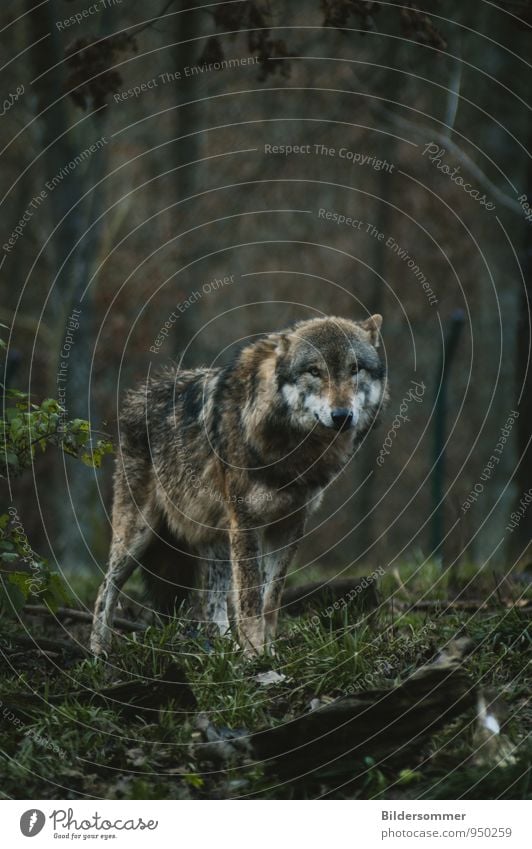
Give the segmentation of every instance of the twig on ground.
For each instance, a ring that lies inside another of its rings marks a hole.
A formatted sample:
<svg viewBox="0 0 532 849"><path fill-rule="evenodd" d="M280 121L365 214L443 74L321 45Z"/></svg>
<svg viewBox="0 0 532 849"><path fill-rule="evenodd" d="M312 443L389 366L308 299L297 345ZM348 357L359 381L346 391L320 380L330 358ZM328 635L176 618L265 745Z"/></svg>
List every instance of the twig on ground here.
<svg viewBox="0 0 532 849"><path fill-rule="evenodd" d="M470 600L466 601L442 599L440 600L425 600L413 603L405 602L398 602L395 598L395 603L398 609L402 611L414 612L425 610L433 610L443 613L452 613L458 610L464 612L475 612L481 610L500 610L502 605L508 610L515 609L522 613L527 614L532 612L532 605L528 604L524 599L522 603L518 602L509 602L504 605L500 603L490 603L484 600Z"/></svg>
<svg viewBox="0 0 532 849"><path fill-rule="evenodd" d="M53 611L44 605L25 605L23 611L30 615L50 615L62 621L69 618L78 621L91 623L93 616L90 612L65 607L61 607ZM145 623L136 622L120 617L115 617L114 622L114 626L119 629L132 632L139 631L145 631L148 627Z"/></svg>

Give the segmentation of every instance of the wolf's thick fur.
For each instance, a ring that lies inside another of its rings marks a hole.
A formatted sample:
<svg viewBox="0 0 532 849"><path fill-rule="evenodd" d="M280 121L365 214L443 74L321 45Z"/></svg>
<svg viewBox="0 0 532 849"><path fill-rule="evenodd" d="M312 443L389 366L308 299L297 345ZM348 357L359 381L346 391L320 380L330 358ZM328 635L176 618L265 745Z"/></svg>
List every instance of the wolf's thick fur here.
<svg viewBox="0 0 532 849"><path fill-rule="evenodd" d="M120 421L120 447L114 482L113 533L108 571L97 596L90 647L97 654L109 648L114 612L119 592L163 522L175 537L177 547L203 562L203 618L216 624L222 633L229 629L228 600L234 617L239 642L247 651L261 651L274 640L284 579L310 512L318 506L323 490L348 462L356 444L374 422L388 396L386 372L376 350L382 318L374 315L362 323L331 317L302 321L288 330L263 337L243 348L231 364L223 368L187 370L168 369L127 394Z"/></svg>

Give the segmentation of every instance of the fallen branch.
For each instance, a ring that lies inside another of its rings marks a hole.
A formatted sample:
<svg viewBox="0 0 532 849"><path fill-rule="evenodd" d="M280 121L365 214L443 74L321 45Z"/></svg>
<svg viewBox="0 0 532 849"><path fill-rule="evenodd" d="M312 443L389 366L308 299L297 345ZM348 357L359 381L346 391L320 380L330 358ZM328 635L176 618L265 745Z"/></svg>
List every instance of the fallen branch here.
<svg viewBox="0 0 532 849"><path fill-rule="evenodd" d="M491 604L484 600L474 600L466 601L441 599L443 600L426 600L413 603L406 602L398 602L394 599L394 607L399 610L410 612L429 610L433 610L443 613L453 613L454 611L475 612L482 610L499 610L503 607L508 610L514 609L524 614L532 613L532 605L513 602L502 606L500 602Z"/></svg>
<svg viewBox="0 0 532 849"><path fill-rule="evenodd" d="M91 623L93 618L92 613L72 608L61 607L54 611L44 605L25 605L23 611L30 615L51 615L61 621L69 619L84 622ZM119 629L131 632L140 631L145 631L148 627L146 624L132 621L121 617L115 617L114 622L114 626Z"/></svg>
<svg viewBox="0 0 532 849"><path fill-rule="evenodd" d="M28 636L5 633L0 633L0 639L20 647L40 650L46 652L66 652L81 656L85 654L87 650L80 646L73 643L69 643L63 640L58 640L40 636Z"/></svg>
<svg viewBox="0 0 532 849"><path fill-rule="evenodd" d="M380 762L397 758L404 759L428 740L437 730L476 704L476 687L460 667L460 659L471 644L453 645L453 651L440 655L434 663L422 667L400 685L389 690L372 690L340 698L279 727L252 736L251 743L254 752L262 760L270 760L269 769L278 775L294 777L305 776L310 772L334 774L355 772L353 763L368 757Z"/></svg>
<svg viewBox="0 0 532 849"><path fill-rule="evenodd" d="M3 704L16 714L20 712L27 714L42 708L43 703L49 705L59 705L66 701L72 701L113 710L124 715L135 716L142 715L149 716L173 703L174 709L180 708L184 711L193 710L197 705L196 699L191 689L184 671L176 662L171 661L159 678L154 678L148 669L145 675L139 674L126 681L121 681L99 689L84 688L55 694L21 693L12 695L6 694Z"/></svg>
<svg viewBox="0 0 532 849"><path fill-rule="evenodd" d="M198 724L205 741L198 753L213 759L225 760L244 755L258 761L267 761L267 772L292 780L344 775L353 779L366 770L365 759L370 758L379 765L387 761L407 762L437 730L477 704L477 688L461 667L461 661L471 650L473 644L468 639L460 639L448 644L433 663L423 666L397 687L387 690L369 690L321 704L314 710L282 725L249 735L238 734L238 739L231 739L226 730L218 731L206 718L200 716Z"/></svg>

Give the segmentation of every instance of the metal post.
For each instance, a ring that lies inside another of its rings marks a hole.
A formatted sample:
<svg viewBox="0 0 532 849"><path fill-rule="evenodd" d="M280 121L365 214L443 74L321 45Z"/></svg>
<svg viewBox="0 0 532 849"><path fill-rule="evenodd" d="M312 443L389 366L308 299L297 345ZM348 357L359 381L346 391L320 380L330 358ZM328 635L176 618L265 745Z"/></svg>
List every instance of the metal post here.
<svg viewBox="0 0 532 849"><path fill-rule="evenodd" d="M445 534L444 504L445 486L445 457L447 401L447 392L450 373L460 336L464 325L465 315L463 310L457 309L452 313L445 338L443 348L437 370L435 383L436 393L434 404L433 459L432 484L432 507L433 505L431 536L431 547L433 555L442 559L442 553L441 549Z"/></svg>

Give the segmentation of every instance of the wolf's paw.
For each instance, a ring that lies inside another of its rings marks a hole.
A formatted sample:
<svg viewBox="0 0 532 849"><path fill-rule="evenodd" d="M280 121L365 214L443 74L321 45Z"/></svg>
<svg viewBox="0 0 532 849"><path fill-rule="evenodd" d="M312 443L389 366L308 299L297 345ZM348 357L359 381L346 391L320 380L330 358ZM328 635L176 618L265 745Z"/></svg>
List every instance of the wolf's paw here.
<svg viewBox="0 0 532 849"><path fill-rule="evenodd" d="M255 659L269 653L269 646L263 641L251 641L248 634L244 637L240 636L238 641L243 653L244 657L248 659Z"/></svg>
<svg viewBox="0 0 532 849"><path fill-rule="evenodd" d="M269 642L265 647L265 653L269 656L273 658L275 658L278 656L278 652L274 643L273 642Z"/></svg>

